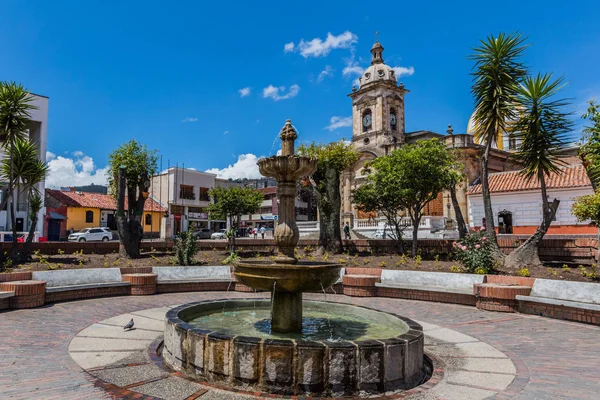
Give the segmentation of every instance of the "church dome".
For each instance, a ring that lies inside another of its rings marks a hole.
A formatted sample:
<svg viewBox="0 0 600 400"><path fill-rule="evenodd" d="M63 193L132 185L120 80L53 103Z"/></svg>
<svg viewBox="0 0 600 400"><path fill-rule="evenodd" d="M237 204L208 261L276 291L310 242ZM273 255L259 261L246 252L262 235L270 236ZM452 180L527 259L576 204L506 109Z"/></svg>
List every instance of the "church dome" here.
<svg viewBox="0 0 600 400"><path fill-rule="evenodd" d="M397 78L394 70L390 67L384 64L375 64L368 67L361 76L360 81L361 87L369 83L383 81L389 81L395 84L397 82Z"/></svg>
<svg viewBox="0 0 600 400"><path fill-rule="evenodd" d="M371 64L363 73L359 80L361 87L370 83L386 81L395 84L397 83L397 79L395 71L383 62L383 47L377 40L371 49L372 57Z"/></svg>

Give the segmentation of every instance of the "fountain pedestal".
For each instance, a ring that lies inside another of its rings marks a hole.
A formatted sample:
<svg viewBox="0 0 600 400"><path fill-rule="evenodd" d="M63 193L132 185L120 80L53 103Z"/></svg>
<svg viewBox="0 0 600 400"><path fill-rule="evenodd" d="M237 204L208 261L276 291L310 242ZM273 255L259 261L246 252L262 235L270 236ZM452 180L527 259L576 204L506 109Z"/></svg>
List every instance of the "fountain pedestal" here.
<svg viewBox="0 0 600 400"><path fill-rule="evenodd" d="M272 312L271 329L276 332L286 333L302 331L302 293L300 292L295 293L291 292L282 292L274 291L272 303Z"/></svg>

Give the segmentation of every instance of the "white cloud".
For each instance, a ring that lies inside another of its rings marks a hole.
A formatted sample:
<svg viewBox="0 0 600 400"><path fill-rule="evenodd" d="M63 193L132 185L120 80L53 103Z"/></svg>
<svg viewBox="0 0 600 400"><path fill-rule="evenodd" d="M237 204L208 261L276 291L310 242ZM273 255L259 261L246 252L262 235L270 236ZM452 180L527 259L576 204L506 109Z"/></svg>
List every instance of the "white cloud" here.
<svg viewBox="0 0 600 400"><path fill-rule="evenodd" d="M206 171L206 172L216 174L219 178L228 179L246 178L251 179L261 178L261 176L259 172L257 162L259 158L253 154L249 153L239 155L237 160L233 165L229 165L223 169L213 168Z"/></svg>
<svg viewBox="0 0 600 400"><path fill-rule="evenodd" d="M340 128L347 127L351 127L352 125L352 117L347 117L333 116L330 120L330 124L326 127L324 128L330 131L332 131Z"/></svg>
<svg viewBox="0 0 600 400"><path fill-rule="evenodd" d="M49 172L46 182L46 186L52 188L88 185L93 183L97 185L107 185L107 177L108 167L102 168L96 168L93 159L79 151L73 153L74 158L59 156L55 156L52 152L47 152L47 156Z"/></svg>
<svg viewBox="0 0 600 400"><path fill-rule="evenodd" d="M398 78L404 76L412 76L414 73L414 67L406 67L397 66L392 68L395 72L395 73Z"/></svg>
<svg viewBox="0 0 600 400"><path fill-rule="evenodd" d="M344 68L342 72L343 75L362 75L364 68L356 64L350 64L345 67Z"/></svg>
<svg viewBox="0 0 600 400"><path fill-rule="evenodd" d="M250 95L251 91L251 87L246 87L239 90L237 91L240 93L240 97L242 97L242 98L247 96Z"/></svg>
<svg viewBox="0 0 600 400"><path fill-rule="evenodd" d="M326 56L334 49L345 48L349 48L358 41L358 36L349 31L347 31L337 36L328 33L326 39L315 38L309 41L301 40L296 46L293 42L287 43L284 47L284 52L299 52L304 58Z"/></svg>
<svg viewBox="0 0 600 400"><path fill-rule="evenodd" d="M184 119L180 122L186 123L187 122L195 122L199 119L195 117L188 117Z"/></svg>
<svg viewBox="0 0 600 400"><path fill-rule="evenodd" d="M284 52L291 52L293 51L295 46L293 42L291 42L284 45Z"/></svg>
<svg viewBox="0 0 600 400"><path fill-rule="evenodd" d="M263 89L263 98L271 98L276 101L292 98L297 96L300 90L300 88L297 84L293 84L295 85L290 86L286 94L286 87L282 86L278 87L271 85Z"/></svg>
<svg viewBox="0 0 600 400"><path fill-rule="evenodd" d="M333 69L330 67L332 66L327 65L324 70L320 72L317 78L318 83L319 82L323 81L326 77L330 77L333 76Z"/></svg>
<svg viewBox="0 0 600 400"><path fill-rule="evenodd" d="M225 130L223 134L226 135L230 133L227 129L226 132Z"/></svg>

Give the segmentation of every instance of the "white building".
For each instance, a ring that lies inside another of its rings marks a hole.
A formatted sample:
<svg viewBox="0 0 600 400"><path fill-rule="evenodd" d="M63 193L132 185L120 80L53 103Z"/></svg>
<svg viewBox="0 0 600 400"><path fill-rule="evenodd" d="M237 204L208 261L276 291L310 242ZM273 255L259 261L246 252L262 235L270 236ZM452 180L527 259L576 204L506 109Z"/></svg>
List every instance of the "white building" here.
<svg viewBox="0 0 600 400"><path fill-rule="evenodd" d="M31 116L28 135L30 141L36 144L39 152L39 158L46 163L47 132L48 116L48 97L32 94L33 98L32 104L37 108L30 112ZM28 216L28 203L26 195L18 193L16 189L14 193L15 203L15 220L18 232L28 232L30 227L31 222ZM0 230L11 231L10 220L7 207L0 211ZM36 232L42 232L45 212L45 207L39 212ZM2 190L1 195L3 200L7 195L7 182L1 182ZM45 183L42 182L36 186L43 196L45 189ZM0 160L6 156L5 152L0 149Z"/></svg>
<svg viewBox="0 0 600 400"><path fill-rule="evenodd" d="M169 211L163 219L161 229L161 235L168 238L177 233L193 229L208 228L214 231L227 227L227 222L223 220L210 220L206 208L210 203L209 190L216 187L228 187L237 183L217 178L216 174L209 173L188 169L174 167L152 178L149 196Z"/></svg>
<svg viewBox="0 0 600 400"><path fill-rule="evenodd" d="M541 189L536 179L528 181L517 171L490 174L489 179L492 207L494 214L494 224L497 228L499 233L514 234L533 234L542 222L542 208ZM596 234L598 229L587 222L578 222L571 209L573 204L578 197L594 193L584 167L580 164L563 167L561 174L551 174L546 180L548 197L550 201L557 198L560 202L555 219L548 230L548 234ZM481 227L484 214L482 193L480 183L470 187L468 191L468 202L470 227Z"/></svg>

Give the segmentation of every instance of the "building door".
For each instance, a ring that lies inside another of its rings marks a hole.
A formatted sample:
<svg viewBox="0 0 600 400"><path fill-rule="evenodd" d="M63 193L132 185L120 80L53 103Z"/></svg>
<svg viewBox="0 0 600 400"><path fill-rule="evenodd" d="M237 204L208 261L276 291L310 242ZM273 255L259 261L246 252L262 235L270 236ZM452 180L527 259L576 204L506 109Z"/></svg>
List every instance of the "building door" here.
<svg viewBox="0 0 600 400"><path fill-rule="evenodd" d="M501 211L498 215L498 219L499 233L504 234L512 234L513 230L512 213L509 211L503 210L505 211Z"/></svg>
<svg viewBox="0 0 600 400"><path fill-rule="evenodd" d="M60 220L56 219L52 219L48 220L48 240L51 241L59 241L60 239Z"/></svg>
<svg viewBox="0 0 600 400"><path fill-rule="evenodd" d="M117 228L114 214L107 214L107 227L111 229L112 230L117 230Z"/></svg>
<svg viewBox="0 0 600 400"><path fill-rule="evenodd" d="M17 232L23 232L24 230L24 219L22 218L16 218L16 228Z"/></svg>

